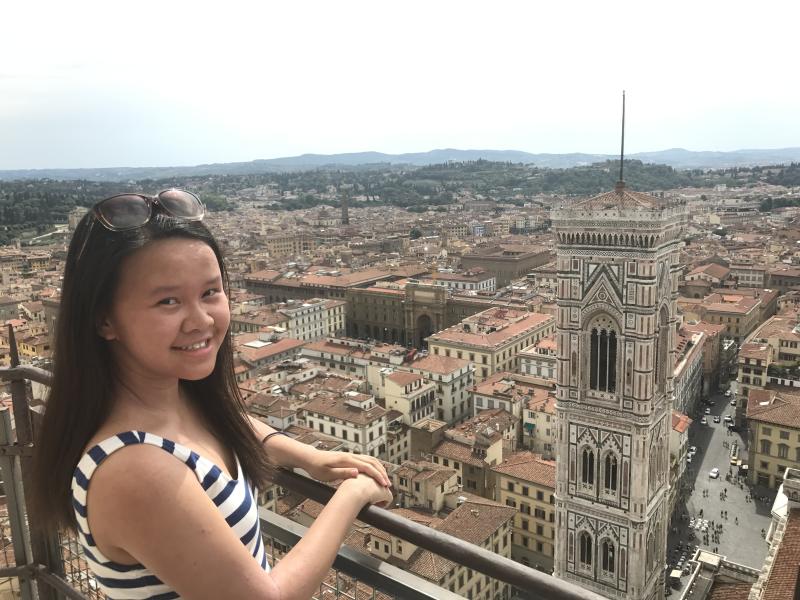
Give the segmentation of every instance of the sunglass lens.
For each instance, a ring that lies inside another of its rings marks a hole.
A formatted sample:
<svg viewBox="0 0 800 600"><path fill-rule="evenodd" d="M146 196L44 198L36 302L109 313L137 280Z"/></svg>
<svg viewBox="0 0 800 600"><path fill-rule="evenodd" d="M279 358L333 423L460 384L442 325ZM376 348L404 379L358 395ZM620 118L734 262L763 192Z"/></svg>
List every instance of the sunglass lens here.
<svg viewBox="0 0 800 600"><path fill-rule="evenodd" d="M158 199L161 205L167 212L176 217L187 219L199 219L203 217L204 213L204 209L202 204L198 197L191 193L183 190L171 189L160 193Z"/></svg>
<svg viewBox="0 0 800 600"><path fill-rule="evenodd" d="M110 198L97 205L97 210L103 220L114 229L121 230L139 227L147 222L150 214L150 208L148 203L142 196L131 194L125 194Z"/></svg>

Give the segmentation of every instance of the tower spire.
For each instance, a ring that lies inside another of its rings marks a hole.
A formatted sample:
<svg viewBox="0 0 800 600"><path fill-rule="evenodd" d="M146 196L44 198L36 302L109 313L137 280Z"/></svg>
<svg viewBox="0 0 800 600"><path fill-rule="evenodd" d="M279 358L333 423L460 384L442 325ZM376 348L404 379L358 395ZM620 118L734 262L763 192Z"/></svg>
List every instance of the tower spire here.
<svg viewBox="0 0 800 600"><path fill-rule="evenodd" d="M624 151L625 122L625 92L623 89L622 96L622 117L621 140L620 165L619 180L617 183L616 188L619 190L623 189L625 185L623 177Z"/></svg>

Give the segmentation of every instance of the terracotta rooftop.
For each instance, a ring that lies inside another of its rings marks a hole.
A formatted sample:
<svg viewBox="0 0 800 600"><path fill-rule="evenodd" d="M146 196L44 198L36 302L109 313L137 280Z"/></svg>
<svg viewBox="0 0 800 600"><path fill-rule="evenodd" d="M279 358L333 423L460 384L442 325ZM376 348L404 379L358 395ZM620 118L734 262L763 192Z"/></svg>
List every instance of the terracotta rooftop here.
<svg viewBox="0 0 800 600"><path fill-rule="evenodd" d="M400 386L408 385L423 379L421 375L413 373L402 371L396 371L386 376L389 380Z"/></svg>
<svg viewBox="0 0 800 600"><path fill-rule="evenodd" d="M721 280L728 276L730 269L714 262L694 268L686 276L697 274L704 273Z"/></svg>
<svg viewBox="0 0 800 600"><path fill-rule="evenodd" d="M751 337L754 339L762 339L777 338L783 340L796 341L800 340L800 335L795 330L800 322L796 314L789 315L779 315L773 316L755 330Z"/></svg>
<svg viewBox="0 0 800 600"><path fill-rule="evenodd" d="M751 421L756 421L764 423L800 429L800 392L778 391L771 389L751 389L748 397L746 411L747 418Z"/></svg>
<svg viewBox="0 0 800 600"><path fill-rule="evenodd" d="M662 203L654 196L645 193L629 190L627 187L618 185L614 190L580 201L572 205L572 209L600 210L623 209L650 209L659 208Z"/></svg>
<svg viewBox="0 0 800 600"><path fill-rule="evenodd" d="M306 413L310 412L319 413L359 425L366 425L383 418L386 412L385 409L376 404L371 408L366 410L345 404L348 396L336 396L322 392L302 407Z"/></svg>
<svg viewBox="0 0 800 600"><path fill-rule="evenodd" d="M738 356L739 360L744 359L766 360L769 356L770 351L770 347L767 343L750 342L741 345Z"/></svg>
<svg viewBox="0 0 800 600"><path fill-rule="evenodd" d="M448 374L463 368L471 363L468 360L455 357L449 357L442 355L429 354L423 357L417 358L412 362L407 365L409 368L421 370L439 374Z"/></svg>
<svg viewBox="0 0 800 600"><path fill-rule="evenodd" d="M520 451L508 456L499 464L491 468L495 472L540 485L552 489L555 487L555 473L556 465L555 461L544 460L541 455L528 451Z"/></svg>
<svg viewBox="0 0 800 600"><path fill-rule="evenodd" d="M515 310L494 308L483 312L464 320L469 323L470 331L465 331L465 322L450 327L430 336L428 340L429 344L441 343L462 344L468 344L473 346L494 348L510 342L514 338L526 331L548 325L554 321L554 317L548 314L536 313L524 313Z"/></svg>
<svg viewBox="0 0 800 600"><path fill-rule="evenodd" d="M800 509L794 508L789 511L784 533L773 562L772 567L765 585L762 600L794 600L797 596L796 591L800 574L800 563L797 558L800 553Z"/></svg>
<svg viewBox="0 0 800 600"><path fill-rule="evenodd" d="M686 415L678 411L672 410L672 429L679 433L683 433L687 431L693 420Z"/></svg>

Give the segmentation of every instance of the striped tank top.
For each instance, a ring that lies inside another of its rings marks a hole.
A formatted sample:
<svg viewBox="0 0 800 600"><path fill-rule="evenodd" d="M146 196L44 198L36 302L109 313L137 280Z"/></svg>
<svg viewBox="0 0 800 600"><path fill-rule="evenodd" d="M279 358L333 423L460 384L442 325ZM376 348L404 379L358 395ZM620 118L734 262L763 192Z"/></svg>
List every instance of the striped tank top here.
<svg viewBox="0 0 800 600"><path fill-rule="evenodd" d="M194 473L208 496L212 500L235 533L265 571L270 570L260 530L256 498L257 490L249 485L236 456L238 479L231 479L215 464L182 445L150 433L138 431L128 431L113 436L92 447L80 460L74 473L72 484L73 505L78 523L78 535L87 563L101 590L109 599L154 599L163 600L179 598L178 594L160 581L156 575L141 564L129 565L116 563L103 555L97 547L90 532L87 516L87 493L92 475L97 467L112 453L125 446L135 444L149 444L163 449L185 463Z"/></svg>

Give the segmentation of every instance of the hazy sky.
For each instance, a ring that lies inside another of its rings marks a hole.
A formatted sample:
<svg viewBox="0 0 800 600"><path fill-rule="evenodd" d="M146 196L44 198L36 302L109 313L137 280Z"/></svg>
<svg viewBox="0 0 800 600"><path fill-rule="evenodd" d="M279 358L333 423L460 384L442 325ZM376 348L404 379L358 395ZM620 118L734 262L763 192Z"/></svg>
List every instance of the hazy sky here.
<svg viewBox="0 0 800 600"><path fill-rule="evenodd" d="M0 169L74 167L185 165L318 153L377 151L400 154L446 147L508 149L542 152L618 152L621 89L627 90L627 152L683 147L697 151L800 146L799 1L679 0L667 2L527 1L386 1L176 2L166 0L127 2L4 1L0 16Z"/></svg>

